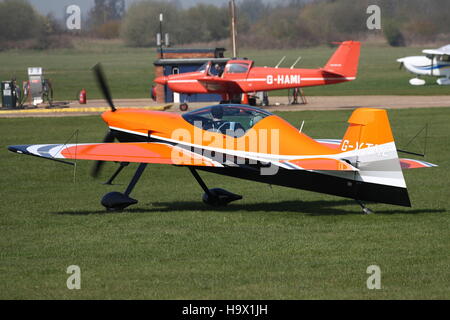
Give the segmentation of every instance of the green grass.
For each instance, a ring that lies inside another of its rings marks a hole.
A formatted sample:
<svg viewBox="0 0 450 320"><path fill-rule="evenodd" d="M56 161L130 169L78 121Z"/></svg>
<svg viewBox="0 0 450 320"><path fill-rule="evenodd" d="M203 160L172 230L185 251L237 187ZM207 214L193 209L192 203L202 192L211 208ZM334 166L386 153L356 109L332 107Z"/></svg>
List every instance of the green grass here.
<svg viewBox="0 0 450 320"><path fill-rule="evenodd" d="M158 165L150 165L132 195L141 202L122 213L106 213L100 205L100 199L107 191L124 191L136 165L130 165L117 180L118 186L105 186L87 176L92 162L78 161L75 181L72 167L50 161L14 154L6 150L7 144L64 143L75 130L79 130L79 142L101 141L106 128L98 117L0 119L1 208L0 215L0 299L304 299L450 299L449 181L450 177L449 108L388 111L398 147L404 146L425 123L429 123L428 161L439 164L437 168L404 171L413 207L408 208L377 204L368 205L377 213L373 215L361 215L359 206L350 200L316 193L262 184L201 173L209 187L220 187L244 195L244 199L218 210L205 206L201 201L202 192L186 168ZM305 119L304 132L315 138L341 138L346 128L349 111L309 111L279 113L297 126ZM68 290L66 269L70 264L81 267L81 290ZM368 265L378 265L381 269L382 290L367 290ZM103 180L115 169L111 163L105 169Z"/></svg>
<svg viewBox="0 0 450 320"><path fill-rule="evenodd" d="M98 62L103 62L114 98L149 98L150 90L154 76L154 69L153 62L156 58L156 50L152 48L132 48L126 47L119 41L78 40L74 49L64 49L44 51L12 51L0 52L0 80L9 80L15 75L20 82L27 79L27 67L34 66L43 66L47 78L52 80L55 91L55 100L77 100L77 94L83 87L88 91L88 99L101 98L90 68ZM351 82L335 85L305 88L305 94L310 95L445 95L450 94L450 87L436 85L435 78L426 77L428 85L419 87L410 86L408 80L413 76L404 70L399 70L396 59L404 56L415 55L420 55L422 48L395 48L386 46L363 43L361 54L358 78ZM336 48L323 47L292 50L241 50L240 55L253 59L258 66L275 66L282 56L286 56L286 60L282 66L289 67L299 55L303 57L297 67L306 68L316 68L324 65ZM286 90L270 93L274 95L286 95Z"/></svg>

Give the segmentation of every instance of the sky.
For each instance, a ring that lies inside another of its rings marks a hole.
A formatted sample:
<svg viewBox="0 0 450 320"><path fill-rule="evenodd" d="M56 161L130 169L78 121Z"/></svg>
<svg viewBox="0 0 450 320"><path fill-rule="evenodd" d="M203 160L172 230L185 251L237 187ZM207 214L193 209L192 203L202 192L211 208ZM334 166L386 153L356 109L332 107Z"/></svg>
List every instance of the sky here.
<svg viewBox="0 0 450 320"><path fill-rule="evenodd" d="M66 6L74 4L79 6L82 12L83 13L87 13L91 8L94 4L94 0L28 0L28 2L34 6L40 13L45 15L51 13L58 19L62 19L65 15L65 10ZM185 8L200 3L214 4L219 6L228 2L228 0L184 0L180 1ZM141 0L125 0L127 7L132 3Z"/></svg>

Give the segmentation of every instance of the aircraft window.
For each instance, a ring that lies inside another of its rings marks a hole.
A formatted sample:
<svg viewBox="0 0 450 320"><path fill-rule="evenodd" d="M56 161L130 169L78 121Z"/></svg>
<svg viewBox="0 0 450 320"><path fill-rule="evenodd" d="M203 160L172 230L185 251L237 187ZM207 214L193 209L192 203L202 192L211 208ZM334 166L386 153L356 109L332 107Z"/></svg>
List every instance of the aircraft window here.
<svg viewBox="0 0 450 320"><path fill-rule="evenodd" d="M218 76L220 77L222 75L223 71L223 64L222 66L217 63L213 65L210 69L211 76L212 75Z"/></svg>
<svg viewBox="0 0 450 320"><path fill-rule="evenodd" d="M229 73L246 73L248 70L249 66L248 64L238 63L231 63L226 66L226 72Z"/></svg>
<svg viewBox="0 0 450 320"><path fill-rule="evenodd" d="M450 62L450 55L442 55L440 60L446 62Z"/></svg>
<svg viewBox="0 0 450 320"><path fill-rule="evenodd" d="M242 136L259 121L272 114L269 112L256 108L247 106L235 105L216 105L195 110L183 115L183 118L188 122L204 130L221 133L235 137L240 137Z"/></svg>
<svg viewBox="0 0 450 320"><path fill-rule="evenodd" d="M207 67L209 62L206 62L197 69L197 72L201 72L205 71Z"/></svg>

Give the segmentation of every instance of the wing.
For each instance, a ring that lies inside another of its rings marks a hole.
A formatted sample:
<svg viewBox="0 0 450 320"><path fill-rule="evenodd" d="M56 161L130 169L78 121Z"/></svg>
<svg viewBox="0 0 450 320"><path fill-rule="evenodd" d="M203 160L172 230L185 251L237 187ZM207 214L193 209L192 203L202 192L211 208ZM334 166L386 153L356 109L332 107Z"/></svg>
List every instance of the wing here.
<svg viewBox="0 0 450 320"><path fill-rule="evenodd" d="M426 54L439 55L450 55L450 45L446 45L446 46L441 47L437 49L426 49L422 51L422 52Z"/></svg>
<svg viewBox="0 0 450 320"><path fill-rule="evenodd" d="M176 146L166 144L149 142L150 143L107 143L85 144L55 144L23 145L9 146L8 149L13 152L23 154L36 156L52 160L65 159L96 160L126 162L151 163L180 165L221 167L222 165L211 159Z"/></svg>
<svg viewBox="0 0 450 320"><path fill-rule="evenodd" d="M206 77L198 80L198 82L208 90L208 91L213 92L223 92L238 93L242 93L243 91L239 85L233 80L228 80L217 77Z"/></svg>

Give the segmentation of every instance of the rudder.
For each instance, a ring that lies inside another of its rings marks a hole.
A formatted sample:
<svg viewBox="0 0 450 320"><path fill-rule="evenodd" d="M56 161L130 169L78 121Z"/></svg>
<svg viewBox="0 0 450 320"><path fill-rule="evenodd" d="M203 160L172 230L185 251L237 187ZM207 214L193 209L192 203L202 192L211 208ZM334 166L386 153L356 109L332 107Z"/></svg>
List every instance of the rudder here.
<svg viewBox="0 0 450 320"><path fill-rule="evenodd" d="M359 170L355 175L354 179L359 187L355 191L355 199L368 200L406 206L410 206L410 202L398 155L388 117L386 110L370 108L359 108L354 111L348 120L349 126L341 142L340 147L343 159L347 159L351 164Z"/></svg>
<svg viewBox="0 0 450 320"><path fill-rule="evenodd" d="M326 64L323 69L328 72L338 74L344 77L351 78L347 80L352 80L356 78L358 67L360 52L360 42L356 41L343 41L331 57Z"/></svg>
<svg viewBox="0 0 450 320"><path fill-rule="evenodd" d="M348 121L349 122L349 126L340 144L340 150L344 151L348 151L356 149L360 149L393 142L394 140L386 110L369 108L358 108L353 112Z"/></svg>

